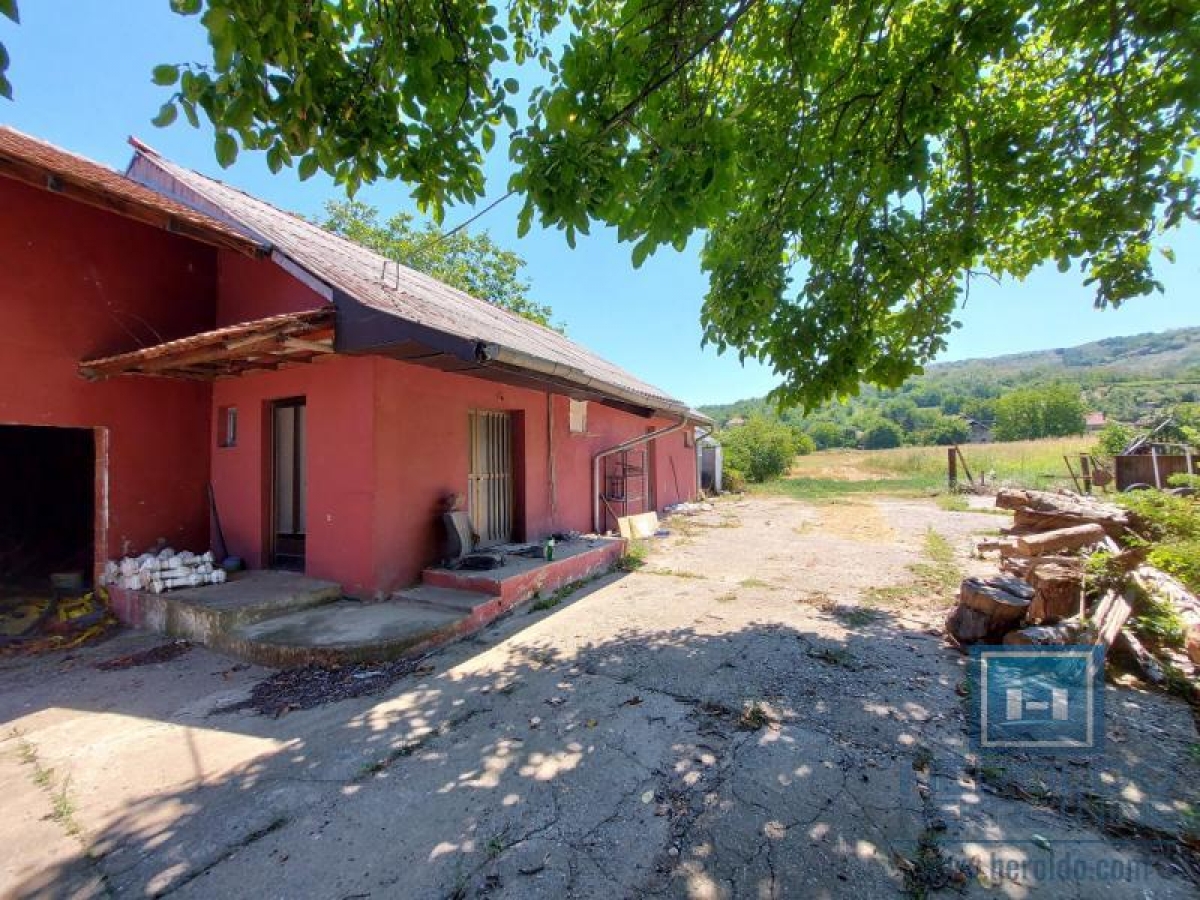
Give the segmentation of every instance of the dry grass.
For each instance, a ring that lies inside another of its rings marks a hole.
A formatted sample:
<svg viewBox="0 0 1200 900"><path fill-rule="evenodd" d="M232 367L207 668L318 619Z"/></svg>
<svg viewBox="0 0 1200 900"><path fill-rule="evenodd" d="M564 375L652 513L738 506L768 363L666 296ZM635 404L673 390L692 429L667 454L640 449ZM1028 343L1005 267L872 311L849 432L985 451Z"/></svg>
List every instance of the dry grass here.
<svg viewBox="0 0 1200 900"><path fill-rule="evenodd" d="M947 479L947 447L905 447L891 450L831 450L798 457L786 478L758 486L756 490L811 500L836 499L862 494L931 495L945 490ZM1071 484L1063 459L1063 455L1076 455L1094 446L1094 437L1079 436L1067 438L963 446L963 452L972 475L976 478L986 474L988 482L1043 488L1067 487Z"/></svg>

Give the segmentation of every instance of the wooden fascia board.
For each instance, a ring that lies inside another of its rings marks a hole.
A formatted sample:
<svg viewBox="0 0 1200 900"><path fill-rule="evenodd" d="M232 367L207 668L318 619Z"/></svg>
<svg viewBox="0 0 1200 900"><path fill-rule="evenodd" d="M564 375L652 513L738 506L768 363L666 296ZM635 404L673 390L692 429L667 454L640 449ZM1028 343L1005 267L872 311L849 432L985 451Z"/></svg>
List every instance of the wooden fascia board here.
<svg viewBox="0 0 1200 900"><path fill-rule="evenodd" d="M0 157L0 176L8 177L38 189L61 195L69 199L219 248L228 249L256 258L265 254L266 250L247 238L200 226L158 208L119 196L42 167L8 157Z"/></svg>

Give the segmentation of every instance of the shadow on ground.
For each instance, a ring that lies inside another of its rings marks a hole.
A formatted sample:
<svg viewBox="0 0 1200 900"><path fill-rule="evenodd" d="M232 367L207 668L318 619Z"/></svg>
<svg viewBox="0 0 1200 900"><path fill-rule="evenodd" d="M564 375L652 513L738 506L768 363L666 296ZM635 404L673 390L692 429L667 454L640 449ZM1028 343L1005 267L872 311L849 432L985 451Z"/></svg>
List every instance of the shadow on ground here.
<svg viewBox="0 0 1200 900"><path fill-rule="evenodd" d="M111 707L46 723L27 738L44 758L64 755L77 808L65 824L78 826L79 852L6 887L15 896L179 896L464 897L496 892L504 896L873 897L951 888L972 892L992 886L1016 897L1039 885L1057 897L1051 878L988 882L995 859L1036 862L1047 838L1078 841L1078 854L1148 863L1139 880L1106 895L1194 896L1169 854L1155 865L1136 847L1116 844L1086 821L1002 795L968 753L959 688L965 669L935 636L903 628L882 611L847 624L811 610L795 625L750 613L732 622L701 588L682 579L645 576L604 579L548 614L518 615L435 658L436 672L400 681L380 697L341 702L276 718L219 712L263 670L234 672L232 686L215 692L197 673L229 663L202 650L150 670L82 674ZM1106 764L1135 816L1153 820L1160 793L1139 782L1145 744L1128 740ZM674 605L672 627L623 626L649 598ZM138 749L125 746L112 717L142 721ZM44 705L73 709L66 675L62 686L47 685ZM6 718L37 716L10 692ZM92 749L74 759L55 743L71 740ZM161 766L168 789L143 790ZM1038 763L1017 760L1007 776L1019 780L1020 767Z"/></svg>

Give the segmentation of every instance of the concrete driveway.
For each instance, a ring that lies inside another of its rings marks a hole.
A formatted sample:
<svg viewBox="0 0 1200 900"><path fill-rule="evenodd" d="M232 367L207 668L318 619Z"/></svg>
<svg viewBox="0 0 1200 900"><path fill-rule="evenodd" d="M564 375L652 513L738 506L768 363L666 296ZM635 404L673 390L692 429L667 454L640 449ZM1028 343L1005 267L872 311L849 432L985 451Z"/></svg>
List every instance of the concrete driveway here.
<svg viewBox="0 0 1200 900"><path fill-rule="evenodd" d="M931 502L871 499L827 507L773 499L743 499L674 525L639 573L604 577L549 611L518 613L432 658L433 670L402 679L381 694L272 717L223 711L268 674L196 648L166 663L102 672L94 663L162 642L133 632L67 657L0 661L0 775L7 790L0 825L0 896L361 897L885 897L953 889L984 897L1195 897L1196 863L1179 836L1195 824L1196 734L1187 705L1164 695L1109 689L1107 755L1089 767L1029 758L977 759L966 745L963 660L935 634L948 600L937 584L980 565L966 557L970 539L1003 523L992 515L943 511ZM935 559L938 539L955 549L953 560Z"/></svg>

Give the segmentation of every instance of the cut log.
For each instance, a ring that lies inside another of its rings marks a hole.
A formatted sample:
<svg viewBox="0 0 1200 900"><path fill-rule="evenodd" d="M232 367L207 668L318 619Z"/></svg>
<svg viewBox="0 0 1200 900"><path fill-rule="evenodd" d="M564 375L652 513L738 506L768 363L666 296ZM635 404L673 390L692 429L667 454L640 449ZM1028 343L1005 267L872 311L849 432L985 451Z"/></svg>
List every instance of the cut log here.
<svg viewBox="0 0 1200 900"><path fill-rule="evenodd" d="M976 643L986 638L989 632L990 621L986 614L959 604L949 615L946 622L946 630L953 638L961 644L969 644Z"/></svg>
<svg viewBox="0 0 1200 900"><path fill-rule="evenodd" d="M1039 534L1017 537L1018 550L1022 555L1031 557L1068 550L1076 550L1102 542L1106 536L1103 528L1096 524L1087 524L1068 528L1055 530Z"/></svg>
<svg viewBox="0 0 1200 900"><path fill-rule="evenodd" d="M1022 579L1008 575L999 575L988 579L985 583L991 586L996 587L1023 600L1032 601L1035 592L1032 586Z"/></svg>
<svg viewBox="0 0 1200 900"><path fill-rule="evenodd" d="M1195 664L1200 665L1200 600L1187 589L1179 580L1155 567L1147 565L1141 565L1130 574L1133 582L1146 593L1170 604L1176 611L1187 626L1185 646L1189 659Z"/></svg>
<svg viewBox="0 0 1200 900"><path fill-rule="evenodd" d="M968 578L961 583L959 609L964 610L955 620L951 633L964 643L985 639L996 643L1009 631L1018 626L1027 611L1031 598L1027 596L1018 596L1016 584L1010 583L1007 590L1002 583L986 582L976 578ZM962 631L967 637L958 637L958 631ZM1012 583L1016 579L1006 579Z"/></svg>
<svg viewBox="0 0 1200 900"><path fill-rule="evenodd" d="M975 546L976 554L979 555L989 552L999 551L1002 557L1013 555L1016 551L1016 545L1015 541L1004 538L984 538L976 541Z"/></svg>
<svg viewBox="0 0 1200 900"><path fill-rule="evenodd" d="M1050 523L1075 525L1088 523L1101 525L1106 532L1117 538L1126 531L1130 523L1129 513L1121 507L1074 494L1030 490L1004 489L999 492L996 498L996 507L1022 512L1016 524L1020 526L1035 527L1043 530L1054 526Z"/></svg>
<svg viewBox="0 0 1200 900"><path fill-rule="evenodd" d="M1012 631L1005 635L1003 643L1007 645L1026 645L1041 646L1079 644L1085 642L1087 637L1087 629L1077 620L1071 620L1052 626L1034 626Z"/></svg>
<svg viewBox="0 0 1200 900"><path fill-rule="evenodd" d="M1028 577L1034 592L1028 615L1030 621L1041 624L1050 624L1081 614L1083 578L1079 570L1056 564L1045 564L1032 567Z"/></svg>
<svg viewBox="0 0 1200 900"><path fill-rule="evenodd" d="M1020 556L1014 556L1004 559L1001 563L1002 571L1028 581L1029 574L1037 567L1049 564L1060 565L1080 572L1082 564L1080 558L1058 555L1046 555L1031 558Z"/></svg>
<svg viewBox="0 0 1200 900"><path fill-rule="evenodd" d="M1131 603L1122 594L1110 590L1101 599L1094 613L1095 630L1093 643L1111 647L1117 636L1125 625L1132 611Z"/></svg>
<svg viewBox="0 0 1200 900"><path fill-rule="evenodd" d="M1123 628L1113 643L1112 652L1128 664L1130 668L1144 680L1154 684L1163 684L1167 680L1163 667L1128 628Z"/></svg>

